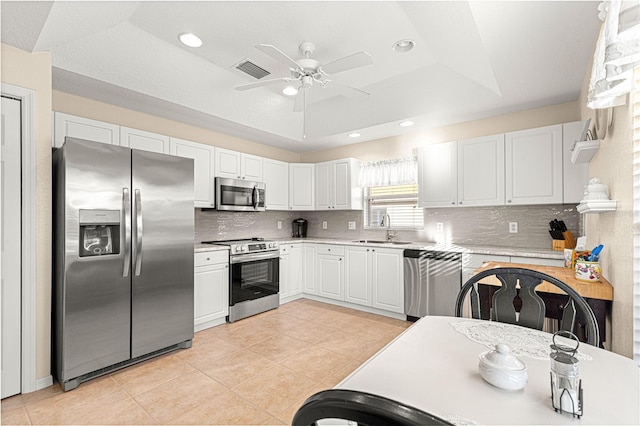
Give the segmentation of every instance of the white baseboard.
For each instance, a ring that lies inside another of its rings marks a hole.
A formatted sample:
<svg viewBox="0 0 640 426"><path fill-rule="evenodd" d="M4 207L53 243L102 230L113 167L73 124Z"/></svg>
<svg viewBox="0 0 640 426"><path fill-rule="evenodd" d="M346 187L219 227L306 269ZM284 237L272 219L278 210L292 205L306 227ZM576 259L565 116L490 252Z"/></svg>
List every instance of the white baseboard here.
<svg viewBox="0 0 640 426"><path fill-rule="evenodd" d="M42 378L36 379L36 383L35 390L39 390L44 389L53 385L53 379L52 374L48 376Z"/></svg>

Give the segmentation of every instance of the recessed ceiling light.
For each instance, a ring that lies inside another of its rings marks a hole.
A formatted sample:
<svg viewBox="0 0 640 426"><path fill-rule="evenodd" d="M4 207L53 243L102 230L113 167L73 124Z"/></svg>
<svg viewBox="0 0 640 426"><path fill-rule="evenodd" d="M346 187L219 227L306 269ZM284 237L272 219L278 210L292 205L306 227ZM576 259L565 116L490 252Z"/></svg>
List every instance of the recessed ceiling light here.
<svg viewBox="0 0 640 426"><path fill-rule="evenodd" d="M187 46L192 47L198 47L202 46L203 43L201 39L195 35L191 33L181 33L178 37L181 42Z"/></svg>
<svg viewBox="0 0 640 426"><path fill-rule="evenodd" d="M400 126L402 127L406 127L413 126L415 122L407 120L399 123Z"/></svg>
<svg viewBox="0 0 640 426"><path fill-rule="evenodd" d="M350 133L347 135L351 138L356 138L361 136L361 134L356 132L352 132L354 133Z"/></svg>
<svg viewBox="0 0 640 426"><path fill-rule="evenodd" d="M402 39L404 40L397 41L392 47L395 52L399 53L403 53L408 52L414 48L416 43L412 40L408 39Z"/></svg>
<svg viewBox="0 0 640 426"><path fill-rule="evenodd" d="M288 96L294 96L298 93L298 89L296 87L292 86L286 86L282 91L282 93Z"/></svg>

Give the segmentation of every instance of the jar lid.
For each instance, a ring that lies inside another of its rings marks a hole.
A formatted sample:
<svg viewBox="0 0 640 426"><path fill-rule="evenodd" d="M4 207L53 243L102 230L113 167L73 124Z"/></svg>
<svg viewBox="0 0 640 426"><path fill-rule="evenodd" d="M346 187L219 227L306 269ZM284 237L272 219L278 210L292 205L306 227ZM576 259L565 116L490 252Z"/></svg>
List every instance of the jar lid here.
<svg viewBox="0 0 640 426"><path fill-rule="evenodd" d="M511 353L509 346L503 343L499 343L495 345L495 350L481 354L480 356L481 362L483 362L490 366L503 370L514 371L518 371L526 369L525 364L519 359L513 355Z"/></svg>

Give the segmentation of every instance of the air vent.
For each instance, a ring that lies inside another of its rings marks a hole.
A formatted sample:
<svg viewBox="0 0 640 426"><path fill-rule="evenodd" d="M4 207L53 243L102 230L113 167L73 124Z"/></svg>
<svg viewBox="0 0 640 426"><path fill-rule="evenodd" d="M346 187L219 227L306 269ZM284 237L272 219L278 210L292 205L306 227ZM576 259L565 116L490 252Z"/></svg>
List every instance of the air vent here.
<svg viewBox="0 0 640 426"><path fill-rule="evenodd" d="M266 76L271 74L271 73L259 66L255 64L248 60L244 60L235 66L236 69L245 73L257 79L260 79Z"/></svg>

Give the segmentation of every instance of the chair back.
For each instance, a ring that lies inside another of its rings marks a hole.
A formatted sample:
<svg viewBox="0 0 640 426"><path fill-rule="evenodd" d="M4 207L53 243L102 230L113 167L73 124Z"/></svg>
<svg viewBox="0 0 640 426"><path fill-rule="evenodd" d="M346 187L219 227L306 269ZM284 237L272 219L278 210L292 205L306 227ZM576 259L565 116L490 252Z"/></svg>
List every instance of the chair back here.
<svg viewBox="0 0 640 426"><path fill-rule="evenodd" d="M331 389L316 393L307 399L294 415L291 425L298 426L305 426L316 425L317 420L328 419L340 419L355 422L360 426L417 426L440 425L453 425L451 423L418 409L381 396L359 391L342 389Z"/></svg>
<svg viewBox="0 0 640 426"><path fill-rule="evenodd" d="M471 314L473 318L481 319L480 300L477 284L487 277L494 276L499 280L501 287L495 292L491 303L492 311L490 319L499 322L515 324L539 330L543 329L546 307L544 301L536 292L536 287L544 281L559 288L568 295L568 302L563 306L560 324L560 330L573 331L578 311L585 322L587 343L595 346L599 345L599 330L594 312L583 297L564 282L552 276L538 271L522 268L493 268L481 272L473 276L463 285L458 295L456 303L456 317L462 317L464 301L469 294L471 305ZM519 296L521 307L518 314L514 302Z"/></svg>

